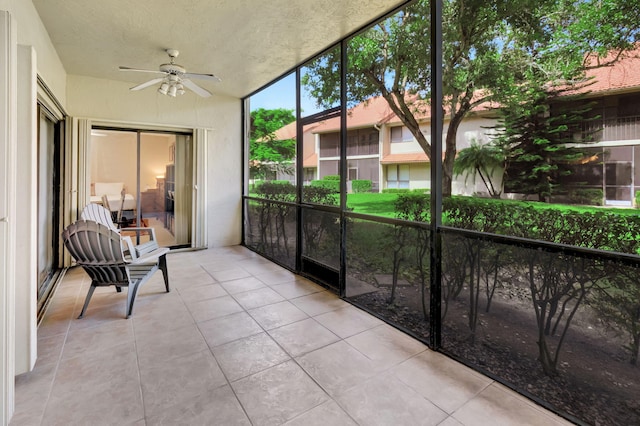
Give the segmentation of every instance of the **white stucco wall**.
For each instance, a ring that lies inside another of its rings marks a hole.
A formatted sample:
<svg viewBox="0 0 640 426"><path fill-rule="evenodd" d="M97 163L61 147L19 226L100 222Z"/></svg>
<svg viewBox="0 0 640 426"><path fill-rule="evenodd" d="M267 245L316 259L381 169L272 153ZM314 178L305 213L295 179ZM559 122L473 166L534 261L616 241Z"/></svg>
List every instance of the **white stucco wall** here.
<svg viewBox="0 0 640 426"><path fill-rule="evenodd" d="M128 89L134 84L73 75L69 75L67 83L67 111L71 116L83 117L95 121L110 121L123 124L132 123L190 128L206 128L208 133L207 184L207 202L206 209L208 234L207 238L209 247L214 247L237 244L241 242L241 147L241 103L239 99L215 95L210 98L202 98L190 92L182 96L174 98L158 94L154 88L133 92Z"/></svg>
<svg viewBox="0 0 640 426"><path fill-rule="evenodd" d="M36 163L33 156L37 149L37 135L35 99L36 88L32 72L36 70L64 106L66 93L66 73L40 18L30 0L0 0L0 10L7 11L12 18L15 26L16 38L11 42L21 46L21 56L17 81L11 83L16 85L18 100L16 137L17 145L11 148L17 152L15 169L11 177L15 181L20 182L21 188L32 187L34 182L30 177L37 176ZM14 335L15 347L10 349L13 355L7 360L11 365L11 370L18 374L28 371L33 366L37 352L35 305L36 272L35 268L37 224L33 219L35 194L28 190L20 190L14 194L16 212L33 212L26 220L20 220L19 229L14 229L21 237L11 249L15 256L15 280L11 283L0 283L0 287L8 284L15 285L15 305L10 311L16 313ZM1 61L0 68L6 70L10 65L6 61ZM7 190L8 181L3 180L0 184ZM7 312L7 306L0 306L0 310Z"/></svg>
<svg viewBox="0 0 640 426"><path fill-rule="evenodd" d="M30 0L0 0L0 10L5 10L9 12L16 21L18 30L17 37L18 44L22 45L31 46L35 49L37 57L37 69L40 76L55 95L59 102L64 106L66 101L66 72L46 30L33 4Z"/></svg>

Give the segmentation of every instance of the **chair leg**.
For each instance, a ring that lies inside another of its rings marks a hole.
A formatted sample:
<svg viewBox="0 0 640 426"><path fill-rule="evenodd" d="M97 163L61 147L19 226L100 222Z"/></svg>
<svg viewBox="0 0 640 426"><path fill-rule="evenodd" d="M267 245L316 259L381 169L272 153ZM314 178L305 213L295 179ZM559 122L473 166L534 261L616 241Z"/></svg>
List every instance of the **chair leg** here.
<svg viewBox="0 0 640 426"><path fill-rule="evenodd" d="M127 299L127 308L126 317L127 319L131 316L137 292L140 283L140 279L137 282L130 284L128 288Z"/></svg>
<svg viewBox="0 0 640 426"><path fill-rule="evenodd" d="M116 286L116 289L117 293L120 293L122 290L121 286Z"/></svg>
<svg viewBox="0 0 640 426"><path fill-rule="evenodd" d="M159 268L162 272L164 280L166 291L166 292L170 292L169 282L168 271L167 267L166 254L163 255L159 257Z"/></svg>
<svg viewBox="0 0 640 426"><path fill-rule="evenodd" d="M82 309L80 314L77 319L79 319L83 318L83 316L87 308L91 298L95 290L96 286L92 283L87 295Z"/></svg>

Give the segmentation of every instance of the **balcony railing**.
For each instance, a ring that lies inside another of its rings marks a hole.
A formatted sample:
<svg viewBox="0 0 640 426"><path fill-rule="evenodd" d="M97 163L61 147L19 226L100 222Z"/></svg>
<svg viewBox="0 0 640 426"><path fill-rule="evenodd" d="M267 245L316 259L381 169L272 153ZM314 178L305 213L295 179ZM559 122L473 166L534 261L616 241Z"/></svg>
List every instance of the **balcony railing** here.
<svg viewBox="0 0 640 426"><path fill-rule="evenodd" d="M640 139L640 116L631 116L600 120L595 120L584 123L582 127L582 132L583 139L592 140L595 142L614 141L622 141Z"/></svg>

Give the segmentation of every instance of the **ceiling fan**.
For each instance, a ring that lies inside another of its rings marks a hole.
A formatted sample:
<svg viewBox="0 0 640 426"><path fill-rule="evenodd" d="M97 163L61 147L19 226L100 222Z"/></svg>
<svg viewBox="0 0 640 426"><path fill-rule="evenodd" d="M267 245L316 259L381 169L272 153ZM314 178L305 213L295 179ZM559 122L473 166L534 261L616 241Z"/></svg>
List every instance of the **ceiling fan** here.
<svg viewBox="0 0 640 426"><path fill-rule="evenodd" d="M165 49L166 52L170 58L170 62L160 65L158 70L154 70L140 69L122 66L118 67L122 71L130 71L163 74L162 76L153 79L130 88L133 91L144 89L158 83L162 83L158 89L159 93L173 97L184 94L186 88L203 97L208 97L212 95L209 91L194 83L191 79L200 79L212 81L221 81L215 74L190 73L181 65L175 63L175 58L179 55L179 51L175 49Z"/></svg>

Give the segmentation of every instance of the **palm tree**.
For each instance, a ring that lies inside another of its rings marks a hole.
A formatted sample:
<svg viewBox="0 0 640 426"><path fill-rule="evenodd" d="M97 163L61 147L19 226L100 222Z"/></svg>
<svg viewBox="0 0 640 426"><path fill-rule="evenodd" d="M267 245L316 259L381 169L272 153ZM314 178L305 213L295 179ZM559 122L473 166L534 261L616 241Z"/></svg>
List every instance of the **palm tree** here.
<svg viewBox="0 0 640 426"><path fill-rule="evenodd" d="M473 182L475 183L476 174L480 176L489 193L492 198L499 198L502 191L500 188L496 189L491 181L491 177L496 169L504 166L504 155L498 146L490 144L481 144L474 140L471 143L470 147L460 150L454 164L454 174L457 176L461 174L466 174L465 183L469 176L473 176Z"/></svg>

